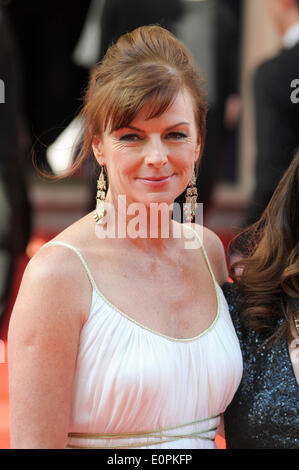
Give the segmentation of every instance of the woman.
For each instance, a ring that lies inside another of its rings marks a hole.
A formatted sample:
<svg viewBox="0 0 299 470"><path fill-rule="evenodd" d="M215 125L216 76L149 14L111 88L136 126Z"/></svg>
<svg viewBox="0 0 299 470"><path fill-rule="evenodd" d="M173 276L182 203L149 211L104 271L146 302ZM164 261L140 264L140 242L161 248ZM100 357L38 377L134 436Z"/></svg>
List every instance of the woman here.
<svg viewBox="0 0 299 470"><path fill-rule="evenodd" d="M101 170L98 185L96 214L90 213L58 235L32 258L25 272L10 323L8 343L11 417L11 442L13 447L67 448L216 448L214 440L222 413L230 402L241 379L242 367L241 353L221 288L227 277L223 247L216 235L196 224L182 225L171 219L170 205L192 180L194 164L198 162L204 141L206 111L199 79L191 57L182 44L161 27L150 26L140 28L120 38L93 72L83 111L85 130L81 156L74 166L74 171L92 149ZM161 216L153 227L149 217L151 206L164 203L167 208L167 218ZM185 249L186 240L199 240L203 230L204 244L197 243L197 249ZM138 232L132 224L136 204L143 213L138 220ZM102 236L112 225L118 235ZM157 229L157 236L151 236L147 229ZM169 227L169 236L163 237L162 232ZM123 228L123 208L127 216ZM181 228L182 237L174 236ZM110 187L106 193L107 175Z"/></svg>
<svg viewBox="0 0 299 470"><path fill-rule="evenodd" d="M239 389L225 414L225 433L228 448L299 448L299 425L298 414L299 392L299 265L299 150L286 173L281 180L268 206L259 221L250 227L233 242L232 248L245 251L247 255L232 266L232 274L235 284L227 284L223 287L242 349L244 365L244 373ZM246 247L246 240L250 241Z"/></svg>

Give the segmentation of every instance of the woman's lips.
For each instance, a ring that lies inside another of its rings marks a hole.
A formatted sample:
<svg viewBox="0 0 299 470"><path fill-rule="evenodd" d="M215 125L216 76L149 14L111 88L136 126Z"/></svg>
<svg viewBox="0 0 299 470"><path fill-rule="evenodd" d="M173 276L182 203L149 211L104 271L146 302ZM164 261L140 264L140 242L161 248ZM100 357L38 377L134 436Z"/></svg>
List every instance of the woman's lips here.
<svg viewBox="0 0 299 470"><path fill-rule="evenodd" d="M137 180L146 184L157 186L163 184L167 183L173 175L174 174L167 176L155 177L137 178L136 178Z"/></svg>

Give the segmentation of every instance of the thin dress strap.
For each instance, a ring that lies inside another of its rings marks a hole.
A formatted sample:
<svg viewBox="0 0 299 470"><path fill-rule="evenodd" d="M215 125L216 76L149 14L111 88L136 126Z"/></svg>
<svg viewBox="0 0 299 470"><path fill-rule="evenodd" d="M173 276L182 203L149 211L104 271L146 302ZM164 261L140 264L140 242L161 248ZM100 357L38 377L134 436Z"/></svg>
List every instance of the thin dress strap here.
<svg viewBox="0 0 299 470"><path fill-rule="evenodd" d="M217 282L212 269L207 253L202 241L199 235L196 230L191 227L191 226L183 224L185 225L183 226L188 228L194 233L200 244L200 248L201 248L206 262L210 273L214 283L216 285Z"/></svg>
<svg viewBox="0 0 299 470"><path fill-rule="evenodd" d="M217 282L212 269L206 250L200 237L196 230L194 229L189 225L183 224L185 228L186 227L189 228L195 235L195 236L199 242L201 250L202 250L207 266L211 276L215 291L217 300L217 312L216 316L214 320L210 326L205 332L207 332L213 328L219 317L220 313L220 302L221 304L219 291L220 289L218 290L218 282Z"/></svg>
<svg viewBox="0 0 299 470"><path fill-rule="evenodd" d="M83 256L77 248L76 248L72 245L68 243L60 241L52 241L45 243L41 248L41 249L47 246L59 245L64 246L69 248L75 252L79 258L84 268L93 287L97 292L97 287L96 283Z"/></svg>

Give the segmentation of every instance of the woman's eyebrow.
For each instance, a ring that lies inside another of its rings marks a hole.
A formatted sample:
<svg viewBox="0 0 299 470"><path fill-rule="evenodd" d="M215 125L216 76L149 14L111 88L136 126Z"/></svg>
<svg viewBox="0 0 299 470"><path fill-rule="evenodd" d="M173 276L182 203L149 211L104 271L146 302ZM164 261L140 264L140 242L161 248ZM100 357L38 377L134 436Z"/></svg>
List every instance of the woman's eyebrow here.
<svg viewBox="0 0 299 470"><path fill-rule="evenodd" d="M169 130L173 128L177 127L181 125L190 125L190 123L185 121L181 121L166 128L166 130ZM143 132L143 130L133 126L129 125L125 127L131 129L138 131Z"/></svg>
<svg viewBox="0 0 299 470"><path fill-rule="evenodd" d="M168 131L181 125L186 125L190 126L190 123L185 121L181 121L166 128L165 130ZM122 128L116 130L127 129L129 129L134 130L138 132L144 132L144 130L134 126L130 125L127 125Z"/></svg>
<svg viewBox="0 0 299 470"><path fill-rule="evenodd" d="M135 126L127 125L128 126L124 126L123 129L129 129L134 130L140 132L144 132L143 130L136 127Z"/></svg>
<svg viewBox="0 0 299 470"><path fill-rule="evenodd" d="M167 130L167 131L172 129L181 125L186 125L190 126L190 123L188 122L183 121L178 123L177 123L165 129Z"/></svg>

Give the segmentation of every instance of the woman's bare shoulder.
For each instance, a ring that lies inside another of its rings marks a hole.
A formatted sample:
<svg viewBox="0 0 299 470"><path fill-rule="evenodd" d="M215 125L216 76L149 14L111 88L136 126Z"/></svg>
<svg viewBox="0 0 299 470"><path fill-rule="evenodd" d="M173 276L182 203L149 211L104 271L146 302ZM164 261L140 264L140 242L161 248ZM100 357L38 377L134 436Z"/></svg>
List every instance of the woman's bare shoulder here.
<svg viewBox="0 0 299 470"><path fill-rule="evenodd" d="M59 277L65 276L66 274L73 280L78 274L78 270L74 269L80 260L75 252L80 252L84 250L84 247L89 245L89 233L88 235L89 226L87 217L85 216L63 230L41 247L34 255L31 259L28 266L32 270L39 270L39 274L50 275L54 273Z"/></svg>
<svg viewBox="0 0 299 470"><path fill-rule="evenodd" d="M69 309L73 315L82 313L83 316L90 303L91 295L91 286L83 267L77 255L66 248L62 246L45 246L38 251L30 260L25 269L18 295L30 305L39 301L41 308L50 301L54 308L57 308L58 304L63 305L65 310Z"/></svg>
<svg viewBox="0 0 299 470"><path fill-rule="evenodd" d="M32 257L29 261L25 269L22 280L18 297L24 299L30 304L34 292L34 297L39 299L42 304L51 298L52 305L54 297L58 302L62 302L67 310L68 306L73 313L82 312L83 317L88 314L91 300L92 288L86 272L81 260L76 252L65 245L55 244L44 244ZM83 231L81 237L78 227L72 228L68 228L49 241L52 242L63 242L75 248L81 249L84 247L86 234Z"/></svg>
<svg viewBox="0 0 299 470"><path fill-rule="evenodd" d="M205 249L213 271L216 279L220 286L224 284L228 280L227 265L224 247L222 242L219 236L214 232L210 229L201 225L193 223L195 224L191 224L198 234L202 242Z"/></svg>

